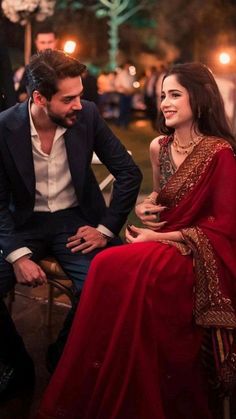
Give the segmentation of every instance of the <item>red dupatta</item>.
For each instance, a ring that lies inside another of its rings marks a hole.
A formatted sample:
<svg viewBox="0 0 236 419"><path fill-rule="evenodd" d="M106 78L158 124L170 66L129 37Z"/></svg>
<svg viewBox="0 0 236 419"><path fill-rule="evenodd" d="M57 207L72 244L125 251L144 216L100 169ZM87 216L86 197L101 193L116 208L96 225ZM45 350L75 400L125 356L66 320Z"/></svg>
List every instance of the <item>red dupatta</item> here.
<svg viewBox="0 0 236 419"><path fill-rule="evenodd" d="M236 326L236 175L236 161L229 143L219 138L208 137L203 139L169 180L158 196L158 202L169 207L162 218L168 221L166 231L181 230L187 247L193 254L196 277L195 296L195 308L194 312L196 324L206 328L211 328L213 340L214 353L216 357L216 365L219 371L220 379L228 389L236 382L236 346L233 342ZM170 141L167 137L164 141Z"/></svg>

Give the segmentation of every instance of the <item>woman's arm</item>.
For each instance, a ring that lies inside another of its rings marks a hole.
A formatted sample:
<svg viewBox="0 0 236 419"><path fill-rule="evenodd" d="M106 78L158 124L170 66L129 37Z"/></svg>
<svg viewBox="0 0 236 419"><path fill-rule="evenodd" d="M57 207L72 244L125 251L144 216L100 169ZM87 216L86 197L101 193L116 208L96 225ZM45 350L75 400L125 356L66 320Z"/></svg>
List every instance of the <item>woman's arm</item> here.
<svg viewBox="0 0 236 419"><path fill-rule="evenodd" d="M180 231L166 232L157 232L150 229L144 228L139 228L132 225L127 227L125 234L127 242L132 243L138 242L155 241L172 240L170 241L182 242L185 240L184 239L181 232Z"/></svg>
<svg viewBox="0 0 236 419"><path fill-rule="evenodd" d="M160 190L160 163L159 159L160 149L160 144L159 142L162 137L163 139L163 136L158 136L151 142L150 147L150 159L152 167L153 185L153 191L151 195L153 194L156 198Z"/></svg>
<svg viewBox="0 0 236 419"><path fill-rule="evenodd" d="M151 229L156 230L160 229L165 223L159 223L158 220L159 213L163 211L165 207L156 204L158 193L160 189L160 181L159 183L160 175L160 169L159 158L160 146L159 141L163 136L159 136L152 141L150 145L150 159L152 167L153 183L153 192L148 196L140 203L135 207L135 211L137 216L142 222L145 225Z"/></svg>

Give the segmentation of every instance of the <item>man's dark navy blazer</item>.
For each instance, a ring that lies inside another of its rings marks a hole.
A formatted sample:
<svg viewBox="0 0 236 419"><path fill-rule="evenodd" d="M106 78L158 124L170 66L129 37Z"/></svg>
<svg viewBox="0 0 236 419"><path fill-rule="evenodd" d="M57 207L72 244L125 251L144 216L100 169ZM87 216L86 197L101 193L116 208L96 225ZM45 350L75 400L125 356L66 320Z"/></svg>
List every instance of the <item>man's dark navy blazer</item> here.
<svg viewBox="0 0 236 419"><path fill-rule="evenodd" d="M142 176L140 171L124 147L111 131L100 116L96 107L92 102L82 101L83 108L79 113L79 118L75 125L67 130L64 135L70 171L81 211L88 222L95 226L102 224L114 233L118 234L136 200ZM24 102L0 113L0 247L4 258L11 252L25 245L23 239L15 236L15 229L23 226L32 214L35 201L35 178L30 131L30 124L28 112L28 103ZM115 177L112 201L107 209L103 197L91 168L91 162L94 151L101 161Z"/></svg>

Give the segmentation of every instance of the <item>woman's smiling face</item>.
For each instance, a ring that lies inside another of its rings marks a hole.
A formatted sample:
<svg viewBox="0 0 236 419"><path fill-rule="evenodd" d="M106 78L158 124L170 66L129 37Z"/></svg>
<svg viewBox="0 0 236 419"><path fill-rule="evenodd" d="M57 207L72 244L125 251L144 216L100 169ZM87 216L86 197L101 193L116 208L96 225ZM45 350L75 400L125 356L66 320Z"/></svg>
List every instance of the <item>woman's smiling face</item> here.
<svg viewBox="0 0 236 419"><path fill-rule="evenodd" d="M189 94L186 88L183 87L178 81L176 75L170 75L165 78L163 82L161 98L161 110L165 118L165 123L167 127L175 128L187 127L191 127L193 123L193 115L192 110L190 105Z"/></svg>

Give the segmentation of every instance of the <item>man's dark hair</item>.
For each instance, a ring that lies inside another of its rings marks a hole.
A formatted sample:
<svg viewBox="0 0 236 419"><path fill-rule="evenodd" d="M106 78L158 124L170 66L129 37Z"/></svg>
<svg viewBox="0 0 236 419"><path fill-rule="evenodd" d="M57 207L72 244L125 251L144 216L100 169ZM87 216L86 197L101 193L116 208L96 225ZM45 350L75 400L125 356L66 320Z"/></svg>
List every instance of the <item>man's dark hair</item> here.
<svg viewBox="0 0 236 419"><path fill-rule="evenodd" d="M26 69L29 93L32 98L33 91L38 90L46 99L50 101L52 97L58 90L58 81L69 77L71 78L79 76L86 70L86 66L78 61L78 60L61 51L48 49L47 50L39 52L31 57L30 62Z"/></svg>
<svg viewBox="0 0 236 419"><path fill-rule="evenodd" d="M41 24L36 27L33 34L33 39L35 40L39 34L45 34L52 33L56 36L54 37L57 38L57 33L55 29L54 29L52 25L46 24Z"/></svg>

